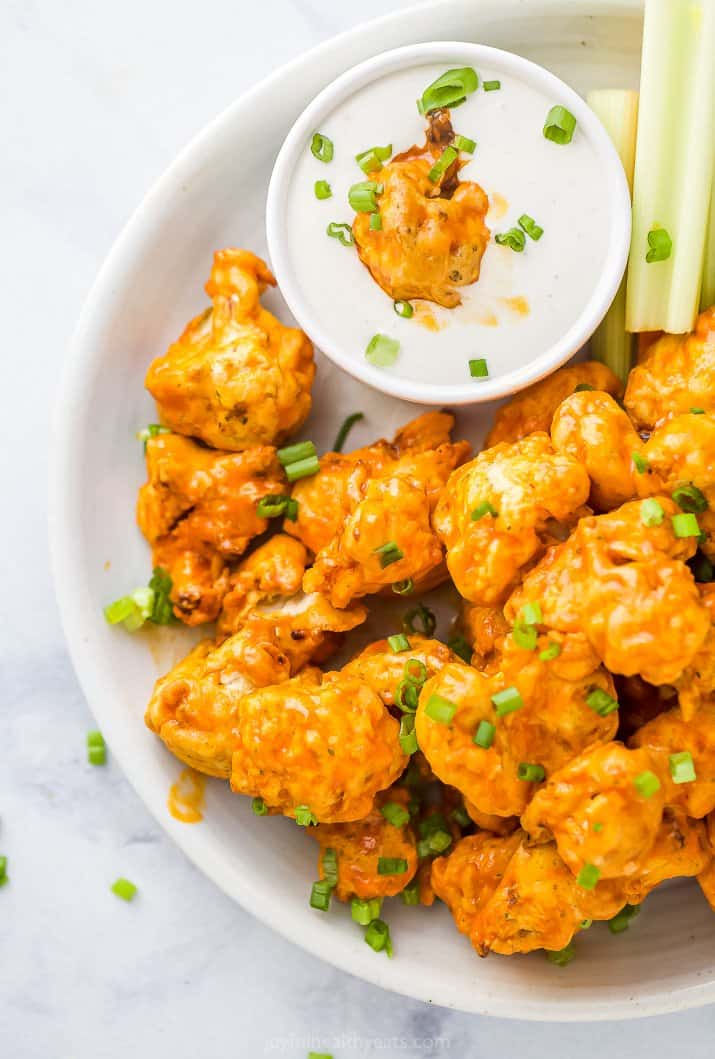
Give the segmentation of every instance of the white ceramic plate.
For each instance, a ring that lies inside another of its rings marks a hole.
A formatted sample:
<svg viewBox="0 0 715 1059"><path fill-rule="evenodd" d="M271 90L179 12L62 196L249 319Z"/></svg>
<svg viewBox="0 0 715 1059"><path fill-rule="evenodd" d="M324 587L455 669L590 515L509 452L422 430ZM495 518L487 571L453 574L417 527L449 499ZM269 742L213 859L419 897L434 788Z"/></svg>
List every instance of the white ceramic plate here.
<svg viewBox="0 0 715 1059"><path fill-rule="evenodd" d="M133 637L103 623L102 605L148 577L149 553L132 519L136 492L144 474L141 447L134 439L135 430L156 417L141 384L146 367L205 302L202 292L214 248L242 244L264 253L264 197L274 157L297 114L332 77L381 50L429 39L472 40L516 51L550 68L582 93L593 87L636 87L640 41L639 0L598 3L592 0L451 0L397 13L338 37L285 67L230 107L185 150L137 210L103 267L81 316L57 409L51 506L51 531L57 592L72 656L86 695L113 752L148 807L201 869L252 913L306 949L369 981L424 1000L479 1013L545 1020L619 1018L681 1009L715 1000L715 919L694 886L683 882L652 895L634 928L615 938L601 925L579 938L579 958L565 970L551 966L542 956L478 959L443 907L425 911L390 902L386 909L397 948L393 961L371 951L343 907L326 916L308 909L308 892L316 871L314 843L287 820L252 817L248 801L231 795L226 784L209 783L205 820L196 826L179 825L166 812L167 791L179 771L177 763L143 725L142 713L154 679L188 648L189 633L166 630ZM418 410L360 385L320 358L309 432L319 446L329 447L341 417L359 408L369 417L352 439L358 442L389 433ZM460 415L459 432L477 441L491 412L484 408ZM284 313L278 295L268 301Z"/></svg>

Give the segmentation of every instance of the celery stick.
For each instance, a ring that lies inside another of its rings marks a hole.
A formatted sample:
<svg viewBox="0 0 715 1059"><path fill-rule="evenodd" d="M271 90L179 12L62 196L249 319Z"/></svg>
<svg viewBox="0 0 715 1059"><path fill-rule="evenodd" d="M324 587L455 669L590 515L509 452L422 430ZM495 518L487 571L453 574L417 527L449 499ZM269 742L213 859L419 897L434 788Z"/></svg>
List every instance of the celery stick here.
<svg viewBox="0 0 715 1059"><path fill-rule="evenodd" d="M710 204L708 231L706 241L700 307L703 310L715 304L715 175L714 173Z"/></svg>
<svg viewBox="0 0 715 1059"><path fill-rule="evenodd" d="M633 231L627 278L626 324L629 331L662 330L675 333L691 330L698 304L715 148L712 133L715 110L715 0L646 0L633 200ZM673 242L669 258L647 263L648 233L655 228L664 228Z"/></svg>
<svg viewBox="0 0 715 1059"><path fill-rule="evenodd" d="M593 90L587 97L587 101L601 121L609 134L622 161L631 192L633 179L638 108L638 93L625 90ZM632 355L632 337L626 330L626 281L625 276L606 315L591 339L591 354L593 358L606 364L625 382L631 365Z"/></svg>

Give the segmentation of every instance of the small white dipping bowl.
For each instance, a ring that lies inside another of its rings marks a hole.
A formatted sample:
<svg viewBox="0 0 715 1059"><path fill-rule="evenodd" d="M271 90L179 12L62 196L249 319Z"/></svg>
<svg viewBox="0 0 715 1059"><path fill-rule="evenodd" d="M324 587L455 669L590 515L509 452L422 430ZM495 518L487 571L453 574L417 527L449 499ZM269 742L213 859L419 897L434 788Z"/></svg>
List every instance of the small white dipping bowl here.
<svg viewBox="0 0 715 1059"><path fill-rule="evenodd" d="M385 52L348 70L319 93L294 124L277 156L268 191L266 218L269 253L281 292L301 327L327 356L347 372L383 392L410 401L433 405L481 403L514 393L558 368L583 346L603 318L618 289L626 265L631 231L629 190L620 158L600 122L577 92L541 66L506 51L466 42L421 43ZM352 223L354 214L346 198L346 159L350 164L348 184L366 179L353 159L357 151L392 141L394 152L406 150L424 127L412 97L395 99L394 114L381 112L361 129L359 106L340 114L352 96L387 76L415 71L437 64L440 71L469 65L478 71L481 86L452 116L455 131L479 141L464 178L483 184L479 176L504 158L504 173L529 183L529 159L522 146L532 151L534 170L553 160L554 185L532 179L528 201L503 203L504 217L490 215L497 198L483 181L491 200L487 223L492 232L477 283L459 289L466 306L451 310L437 308L437 331L432 339L416 319L400 319L353 249L342 247L325 233L329 221ZM545 139L541 130L550 106L564 105L577 120L575 137L592 160L581 203L573 192L581 183L571 178L569 207L601 212L593 248L561 216L556 185L572 162L567 155L573 144L557 145ZM455 328L446 320L466 307L467 297L490 290L495 301L520 302L518 289L500 288L501 276L523 277L526 260L532 269L549 270L550 291L537 305L529 298L524 322L506 307L499 320L490 312L486 320L463 314ZM544 105L516 124L497 118L501 92L484 92L482 80L500 79L502 86L525 86L544 97ZM526 254L494 244L494 233L512 227L521 213L531 214L546 230L539 243L527 238ZM365 346L374 333L385 333L401 342L400 358L395 370L375 367L365 359ZM342 117L342 133L335 145L335 161L325 164L309 156L313 133L330 129ZM483 356L491 342L501 342L501 353L488 355L489 378L471 378L467 360ZM312 184L320 178L332 183L333 197L318 202ZM324 240L312 271L306 256L312 240ZM491 122L490 142L480 141L480 120ZM539 192L551 194L551 216L544 202L538 204ZM422 353L413 357L411 378L410 335ZM297 202L289 228L291 196L300 192ZM434 342L434 358L426 354L426 342ZM466 112L476 97L481 110ZM554 209L562 226L558 243ZM564 328L556 318L566 305ZM464 380L454 378L463 366ZM451 353L458 349L458 368ZM326 276L325 291L318 278Z"/></svg>

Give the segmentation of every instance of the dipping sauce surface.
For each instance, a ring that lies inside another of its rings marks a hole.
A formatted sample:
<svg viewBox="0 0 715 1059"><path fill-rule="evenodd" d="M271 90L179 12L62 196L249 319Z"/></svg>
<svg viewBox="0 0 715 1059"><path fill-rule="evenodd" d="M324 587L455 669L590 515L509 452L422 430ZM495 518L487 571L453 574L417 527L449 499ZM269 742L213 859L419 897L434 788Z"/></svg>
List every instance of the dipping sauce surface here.
<svg viewBox="0 0 715 1059"><path fill-rule="evenodd" d="M461 153L460 181L475 181L489 197L489 209L485 219L491 233L477 282L457 288L462 303L452 308L415 298L411 318L398 317L392 301L361 262L355 246L345 246L325 232L330 222L352 224L356 214L347 201L350 187L369 178L359 167L354 156L370 147L391 144L394 156L424 143L427 117L419 114L415 102L427 87L449 68L449 62L423 64L384 75L339 103L316 130L331 140L335 150L329 164L314 157L307 141L290 181L286 211L286 237L292 264L312 313L320 319L326 332L336 336L357 360L364 360L367 344L379 332L401 343L395 363L380 370L408 379L441 385L462 384L469 376L469 359L485 358L491 378L511 372L539 356L565 334L584 308L604 267L608 250L610 213L602 188L602 162L578 124L569 144L559 145L545 138L542 128L550 108L559 102L528 83L485 66L478 69L480 87L450 114L455 133L477 142L473 154ZM522 253L495 242L495 236L517 226L525 213L545 231L537 243L527 236ZM315 181L328 181L332 197L316 199ZM484 91L484 81L501 81L499 90Z"/></svg>

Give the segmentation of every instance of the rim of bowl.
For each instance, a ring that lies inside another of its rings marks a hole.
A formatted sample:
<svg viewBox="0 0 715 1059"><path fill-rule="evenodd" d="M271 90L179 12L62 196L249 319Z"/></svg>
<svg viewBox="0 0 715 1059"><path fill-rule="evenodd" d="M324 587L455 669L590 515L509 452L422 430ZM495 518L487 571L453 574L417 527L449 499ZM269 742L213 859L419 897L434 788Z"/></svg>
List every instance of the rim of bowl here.
<svg viewBox="0 0 715 1059"><path fill-rule="evenodd" d="M415 403L464 405L481 403L508 396L550 374L583 347L605 315L618 290L627 263L631 231L631 200L623 165L606 130L582 97L571 87L547 69L515 53L485 45L460 41L432 41L391 49L353 66L324 88L303 111L290 130L276 158L268 189L266 208L266 230L270 261L282 295L301 328L327 357L352 376L386 394ZM324 328L319 317L311 312L292 264L285 234L285 214L290 183L298 160L314 130L333 109L358 90L382 76L426 61L486 63L531 84L570 109L601 159L606 197L611 202L609 238L605 266L587 302L574 322L556 343L525 365L509 373L484 381L445 385L396 377L354 356Z"/></svg>

